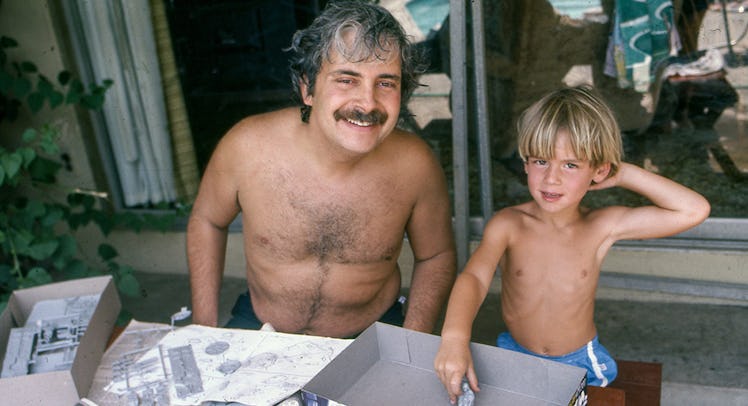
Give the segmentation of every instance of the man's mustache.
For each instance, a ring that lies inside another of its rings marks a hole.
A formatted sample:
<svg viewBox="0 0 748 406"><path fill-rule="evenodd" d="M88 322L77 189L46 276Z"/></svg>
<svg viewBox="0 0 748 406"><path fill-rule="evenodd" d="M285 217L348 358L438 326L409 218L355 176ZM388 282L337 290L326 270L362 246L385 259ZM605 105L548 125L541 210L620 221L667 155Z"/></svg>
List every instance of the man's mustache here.
<svg viewBox="0 0 748 406"><path fill-rule="evenodd" d="M334 117L336 121L343 119L350 121L369 123L377 125L381 125L385 123L388 117L387 113L377 110L373 110L369 113L365 113L359 110L354 109L352 110L335 110Z"/></svg>

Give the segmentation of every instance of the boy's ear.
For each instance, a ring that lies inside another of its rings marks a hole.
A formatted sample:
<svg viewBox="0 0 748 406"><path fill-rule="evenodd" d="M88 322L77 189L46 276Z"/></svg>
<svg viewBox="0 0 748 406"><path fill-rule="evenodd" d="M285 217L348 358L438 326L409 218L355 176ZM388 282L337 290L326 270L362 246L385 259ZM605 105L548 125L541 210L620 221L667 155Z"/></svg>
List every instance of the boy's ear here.
<svg viewBox="0 0 748 406"><path fill-rule="evenodd" d="M599 183L603 181L610 175L611 171L611 164L609 163L605 163L595 168L595 173L593 177L593 182L595 183Z"/></svg>

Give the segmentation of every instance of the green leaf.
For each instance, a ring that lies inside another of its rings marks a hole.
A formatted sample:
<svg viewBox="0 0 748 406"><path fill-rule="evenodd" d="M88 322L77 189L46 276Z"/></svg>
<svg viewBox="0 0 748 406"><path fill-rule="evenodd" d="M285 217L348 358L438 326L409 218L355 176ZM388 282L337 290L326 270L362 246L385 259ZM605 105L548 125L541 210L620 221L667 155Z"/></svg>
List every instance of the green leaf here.
<svg viewBox="0 0 748 406"><path fill-rule="evenodd" d="M49 101L49 103L51 108L55 108L62 104L64 100L64 95L61 93L57 91L53 91L48 95Z"/></svg>
<svg viewBox="0 0 748 406"><path fill-rule="evenodd" d="M64 274L71 279L83 278L84 277L89 276L89 269L87 265L83 262L74 258L63 270Z"/></svg>
<svg viewBox="0 0 748 406"><path fill-rule="evenodd" d="M1 165L0 167L0 186L2 186L5 182L5 172Z"/></svg>
<svg viewBox="0 0 748 406"><path fill-rule="evenodd" d="M36 73L38 70L35 64L31 62L27 61L23 61L22 63L21 61L21 69L23 72L30 73Z"/></svg>
<svg viewBox="0 0 748 406"><path fill-rule="evenodd" d="M19 154L14 152L10 154L3 154L0 158L0 163L5 171L5 175L9 178L15 177L19 170L23 162L23 157Z"/></svg>
<svg viewBox="0 0 748 406"><path fill-rule="evenodd" d="M22 158L23 162L22 166L27 170L29 166L37 156L35 150L31 148L27 147L21 147L16 151Z"/></svg>
<svg viewBox="0 0 748 406"><path fill-rule="evenodd" d="M51 257L56 250L60 243L56 240L49 240L42 242L33 244L29 247L30 251L29 255L34 259L40 261Z"/></svg>
<svg viewBox="0 0 748 406"><path fill-rule="evenodd" d="M62 86L66 86L69 83L73 76L72 75L69 71L64 70L59 73L57 77L58 81Z"/></svg>
<svg viewBox="0 0 748 406"><path fill-rule="evenodd" d="M33 142L36 138L38 133L35 128L26 128L22 134L22 139L24 143L29 143Z"/></svg>
<svg viewBox="0 0 748 406"><path fill-rule="evenodd" d="M67 217L67 222L70 228L76 231L79 227L87 225L90 221L90 217L89 213L86 212L82 213L70 213Z"/></svg>
<svg viewBox="0 0 748 406"><path fill-rule="evenodd" d="M104 235L107 236L109 235L114 226L114 221L113 216L106 212L99 210L92 210L91 213L93 221L97 224Z"/></svg>
<svg viewBox="0 0 748 406"><path fill-rule="evenodd" d="M32 179L40 182L49 183L54 183L56 174L62 166L61 164L44 157L38 156L29 166L28 171Z"/></svg>
<svg viewBox="0 0 748 406"><path fill-rule="evenodd" d="M33 267L28 273L23 284L21 284L25 287L36 286L50 283L53 281L51 276L44 268L38 267Z"/></svg>
<svg viewBox="0 0 748 406"><path fill-rule="evenodd" d="M122 274L121 274L116 283L118 289L125 295L131 297L136 297L140 295L141 290L139 282L131 272L127 272Z"/></svg>
<svg viewBox="0 0 748 406"><path fill-rule="evenodd" d="M92 94L84 96L82 100L81 99L81 104L88 109L97 110L103 105L104 99L103 94Z"/></svg>
<svg viewBox="0 0 748 406"><path fill-rule="evenodd" d="M6 264L0 264L0 285L7 285L13 280L12 273L12 267Z"/></svg>
<svg viewBox="0 0 748 406"><path fill-rule="evenodd" d="M86 194L82 194L82 204L86 210L92 210L96 202L96 200L93 196Z"/></svg>
<svg viewBox="0 0 748 406"><path fill-rule="evenodd" d="M33 199L35 200L30 200L26 206L24 211L30 216L34 219L40 218L47 212L45 204L42 201Z"/></svg>
<svg viewBox="0 0 748 406"><path fill-rule="evenodd" d="M15 78L10 74L4 70L0 70L0 94L8 94L12 88L15 81Z"/></svg>
<svg viewBox="0 0 748 406"><path fill-rule="evenodd" d="M44 95L40 92L35 92L28 95L27 101L32 112L33 113L38 113L42 109L44 102Z"/></svg>
<svg viewBox="0 0 748 406"><path fill-rule="evenodd" d="M81 82L77 79L73 78L70 83L66 97L66 104L76 104L80 102L82 95L85 91L85 90Z"/></svg>
<svg viewBox="0 0 748 406"><path fill-rule="evenodd" d="M118 256L118 253L114 247L108 244L103 243L105 244L100 244L98 248L98 253L101 258L105 261L108 261Z"/></svg>
<svg viewBox="0 0 748 406"><path fill-rule="evenodd" d="M55 225L61 221L63 217L64 213L62 209L58 207L49 207L45 215L41 219L41 225L44 227L51 227Z"/></svg>
<svg viewBox="0 0 748 406"><path fill-rule="evenodd" d="M0 47L5 48L13 48L18 46L18 44L16 40L12 38L4 36L0 37Z"/></svg>
<svg viewBox="0 0 748 406"><path fill-rule="evenodd" d="M54 91L54 88L51 82L43 76L40 75L37 84L37 90L46 95Z"/></svg>
<svg viewBox="0 0 748 406"><path fill-rule="evenodd" d="M28 230L24 229L19 229L21 230L17 230L9 236L18 253L20 254L27 255L30 251L29 247L34 238L32 234Z"/></svg>
<svg viewBox="0 0 748 406"><path fill-rule="evenodd" d="M30 92L32 87L31 83L28 79L24 78L15 78L12 84L12 90L16 97L21 98L25 96Z"/></svg>
<svg viewBox="0 0 748 406"><path fill-rule="evenodd" d="M39 146L45 153L52 155L59 153L59 145L55 142L58 135L57 130L51 126L45 125L42 129L41 133L41 137L40 141Z"/></svg>
<svg viewBox="0 0 748 406"><path fill-rule="evenodd" d="M74 258L77 253L77 244L75 240L72 236L66 234L57 237L59 243L58 248L54 254L53 266L57 269L63 270L70 266L70 262L75 260Z"/></svg>

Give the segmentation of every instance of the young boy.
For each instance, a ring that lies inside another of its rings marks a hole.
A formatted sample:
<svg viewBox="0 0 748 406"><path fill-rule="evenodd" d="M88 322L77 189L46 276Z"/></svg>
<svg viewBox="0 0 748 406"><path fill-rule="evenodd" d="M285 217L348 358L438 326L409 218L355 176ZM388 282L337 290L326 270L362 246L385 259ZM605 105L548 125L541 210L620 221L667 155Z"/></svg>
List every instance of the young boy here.
<svg viewBox="0 0 748 406"><path fill-rule="evenodd" d="M497 266L501 268L501 298L503 318L509 330L498 337L497 346L587 368L589 385L605 386L616 377L617 367L608 352L599 344L593 318L595 293L602 262L610 247L618 240L656 238L679 233L699 224L709 215L710 205L701 195L679 184L633 165L621 162L622 144L619 128L611 111L595 92L587 87L562 88L547 95L527 109L520 118L518 146L527 176L527 185L534 200L498 211L487 224L480 244L457 279L451 294L443 327L441 345L434 362L436 373L446 388L452 403L462 392L460 383L465 375L473 391L479 390L469 346L473 321L486 295ZM616 206L590 210L579 205L588 190L599 190L615 186L622 187L644 196L652 202L651 206L635 207Z"/></svg>

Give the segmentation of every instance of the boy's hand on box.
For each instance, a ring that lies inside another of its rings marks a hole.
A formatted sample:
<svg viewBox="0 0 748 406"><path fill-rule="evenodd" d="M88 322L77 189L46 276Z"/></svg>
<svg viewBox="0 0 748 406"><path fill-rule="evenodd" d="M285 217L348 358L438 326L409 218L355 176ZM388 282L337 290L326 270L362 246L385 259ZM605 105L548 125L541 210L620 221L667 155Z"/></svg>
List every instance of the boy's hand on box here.
<svg viewBox="0 0 748 406"><path fill-rule="evenodd" d="M437 376L445 387L449 396L450 403L454 404L459 396L463 393L461 386L464 377L466 376L471 389L477 393L479 390L477 377L474 370L472 358L469 347L469 343L465 343L461 340L452 340L442 337L442 342L434 362L434 366Z"/></svg>

